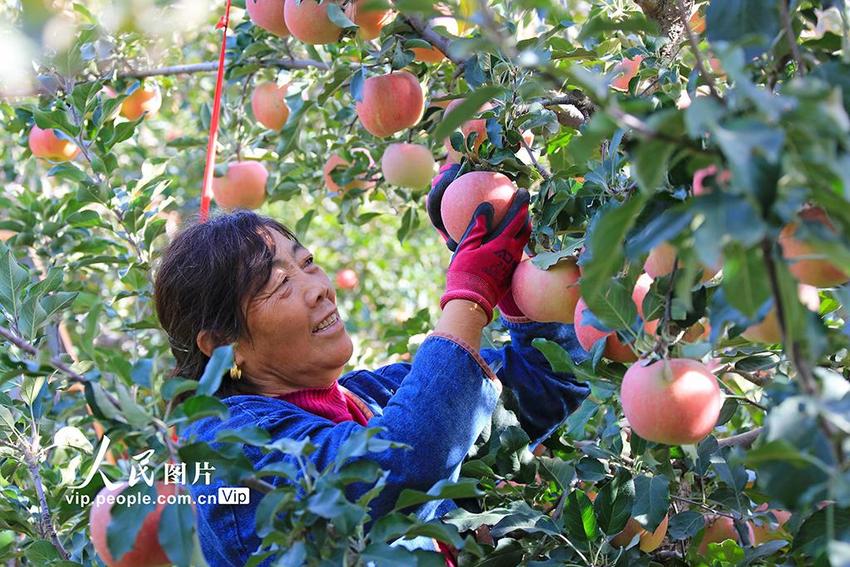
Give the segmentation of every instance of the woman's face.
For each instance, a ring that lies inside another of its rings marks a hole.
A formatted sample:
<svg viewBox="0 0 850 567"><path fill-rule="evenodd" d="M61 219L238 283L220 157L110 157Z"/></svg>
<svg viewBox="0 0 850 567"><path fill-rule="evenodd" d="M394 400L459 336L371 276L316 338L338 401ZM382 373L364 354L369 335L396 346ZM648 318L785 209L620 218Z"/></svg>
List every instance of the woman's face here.
<svg viewBox="0 0 850 567"><path fill-rule="evenodd" d="M330 386L340 375L353 352L353 345L337 310L335 291L328 276L314 261L310 251L276 231L269 231L276 250L274 262L269 279L250 302L247 309L247 324L252 338L239 340L236 350L237 361L244 374L264 393L281 394L300 389Z"/></svg>

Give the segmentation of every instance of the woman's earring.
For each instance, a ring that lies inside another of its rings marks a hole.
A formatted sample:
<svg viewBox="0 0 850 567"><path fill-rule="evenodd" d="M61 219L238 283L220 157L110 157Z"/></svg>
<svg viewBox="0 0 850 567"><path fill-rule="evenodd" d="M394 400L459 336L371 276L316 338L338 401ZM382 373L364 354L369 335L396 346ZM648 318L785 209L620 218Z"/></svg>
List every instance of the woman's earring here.
<svg viewBox="0 0 850 567"><path fill-rule="evenodd" d="M229 373L231 379L236 380L240 380L241 378L242 372L234 360L233 366L230 368Z"/></svg>

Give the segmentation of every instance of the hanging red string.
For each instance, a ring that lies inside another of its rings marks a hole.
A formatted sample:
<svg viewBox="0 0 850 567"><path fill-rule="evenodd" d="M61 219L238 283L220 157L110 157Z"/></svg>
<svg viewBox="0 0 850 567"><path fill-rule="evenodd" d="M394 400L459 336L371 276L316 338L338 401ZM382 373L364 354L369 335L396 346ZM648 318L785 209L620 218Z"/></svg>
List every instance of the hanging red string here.
<svg viewBox="0 0 850 567"><path fill-rule="evenodd" d="M231 4L231 0L227 0L225 13L216 25L216 29L223 29L222 39L219 57L209 136L200 206L200 221L205 222L208 218L210 203L212 195L212 184L215 164L216 148L224 73L227 33Z"/></svg>

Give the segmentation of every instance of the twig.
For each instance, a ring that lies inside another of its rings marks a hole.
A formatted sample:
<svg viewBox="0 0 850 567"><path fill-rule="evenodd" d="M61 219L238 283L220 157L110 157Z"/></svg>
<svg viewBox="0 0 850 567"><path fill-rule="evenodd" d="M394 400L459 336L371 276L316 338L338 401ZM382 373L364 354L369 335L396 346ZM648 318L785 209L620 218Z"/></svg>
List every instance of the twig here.
<svg viewBox="0 0 850 567"><path fill-rule="evenodd" d="M521 138L521 144L528 154L532 163L537 170L545 180L551 179L551 175L545 167L541 165L534 155L532 150L524 138Z"/></svg>
<svg viewBox="0 0 850 567"><path fill-rule="evenodd" d="M727 513L718 511L700 502L690 499L674 495L670 495L671 499L686 503L697 506L703 509L711 512L716 515L729 517L730 518L735 519L734 515Z"/></svg>
<svg viewBox="0 0 850 567"><path fill-rule="evenodd" d="M32 477L39 500L40 514L39 527L42 537L50 540L62 558L66 560L70 557L64 548L54 528L51 513L46 498L42 479L38 467L38 463L37 459L28 446L23 448L25 462Z"/></svg>
<svg viewBox="0 0 850 567"><path fill-rule="evenodd" d="M719 440L718 441L718 448L737 446L749 447L758 437L762 433L763 429L761 426L748 431Z"/></svg>
<svg viewBox="0 0 850 567"><path fill-rule="evenodd" d="M0 336L8 341L28 354L34 357L38 355L38 349L15 334L5 327L0 326ZM85 384L88 380L78 373L74 371L57 357L51 357L49 361L52 366L67 375L71 380Z"/></svg>
<svg viewBox="0 0 850 567"><path fill-rule="evenodd" d="M125 71L117 74L117 78L140 78L213 72L218 70L218 61L169 66L158 68ZM309 59L276 59L260 60L256 62L264 67L272 67L291 70L315 68L326 70L330 67L323 62Z"/></svg>
<svg viewBox="0 0 850 567"><path fill-rule="evenodd" d="M796 66L795 74L804 71L803 63L799 48L795 39L790 14L786 2L782 1L779 2L781 15L783 23L784 31L788 43Z"/></svg>
<svg viewBox="0 0 850 567"><path fill-rule="evenodd" d="M699 48L699 43L697 38L690 26L688 22L689 17L688 12L683 0L678 0L677 5L680 17L690 44L694 53L698 70L706 82L713 97L720 99L720 96L715 84L714 77L708 72L708 68L702 55Z"/></svg>

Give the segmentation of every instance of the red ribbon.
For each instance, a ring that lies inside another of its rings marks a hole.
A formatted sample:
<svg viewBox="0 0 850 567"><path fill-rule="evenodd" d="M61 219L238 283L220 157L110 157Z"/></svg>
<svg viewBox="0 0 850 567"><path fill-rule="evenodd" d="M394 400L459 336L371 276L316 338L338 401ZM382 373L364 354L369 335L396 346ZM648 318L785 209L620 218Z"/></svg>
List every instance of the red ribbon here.
<svg viewBox="0 0 850 567"><path fill-rule="evenodd" d="M223 82L224 75L227 32L231 5L231 0L227 0L225 13L216 25L216 29L223 29L222 40L220 49L216 83L208 142L200 208L200 221L205 222L208 218L210 203L212 195L212 184L214 172L216 152L216 146L220 113Z"/></svg>

